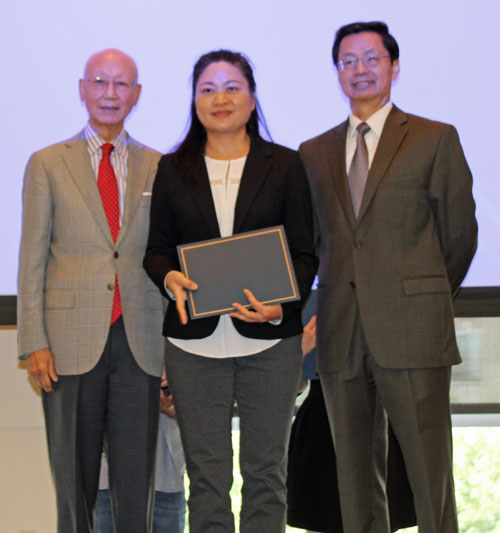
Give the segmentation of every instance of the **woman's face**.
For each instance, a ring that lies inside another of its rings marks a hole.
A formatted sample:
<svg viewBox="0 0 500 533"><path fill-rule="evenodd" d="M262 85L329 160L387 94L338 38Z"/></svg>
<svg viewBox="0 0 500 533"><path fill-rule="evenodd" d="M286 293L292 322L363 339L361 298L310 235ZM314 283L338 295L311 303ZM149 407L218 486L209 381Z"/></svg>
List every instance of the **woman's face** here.
<svg viewBox="0 0 500 533"><path fill-rule="evenodd" d="M209 135L240 133L242 130L246 130L246 125L255 106L255 99L249 88L248 82L238 67L224 61L210 63L201 74L196 84L195 91L195 103L197 116Z"/></svg>

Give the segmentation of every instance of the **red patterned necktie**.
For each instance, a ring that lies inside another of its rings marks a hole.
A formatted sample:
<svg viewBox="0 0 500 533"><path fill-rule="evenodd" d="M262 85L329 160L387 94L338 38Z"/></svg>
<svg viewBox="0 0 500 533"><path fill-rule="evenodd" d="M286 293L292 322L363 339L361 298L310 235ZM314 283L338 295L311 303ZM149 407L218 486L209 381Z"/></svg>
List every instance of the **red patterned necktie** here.
<svg viewBox="0 0 500 533"><path fill-rule="evenodd" d="M116 176L110 160L110 155L114 148L113 144L106 143L101 146L102 152L102 158L99 165L97 184L100 192L103 205L114 242L116 242L120 226L119 195L118 186ZM113 305L111 319L111 326L121 316L122 312L120 293L118 280L115 276L115 285Z"/></svg>

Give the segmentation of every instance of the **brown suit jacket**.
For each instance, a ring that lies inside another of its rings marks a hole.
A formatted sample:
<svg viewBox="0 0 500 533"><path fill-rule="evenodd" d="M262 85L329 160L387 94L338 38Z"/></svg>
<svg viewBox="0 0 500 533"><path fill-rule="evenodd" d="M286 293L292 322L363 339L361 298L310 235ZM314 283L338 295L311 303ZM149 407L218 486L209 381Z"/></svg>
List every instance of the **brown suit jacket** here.
<svg viewBox="0 0 500 533"><path fill-rule="evenodd" d="M468 269L476 248L477 234L471 175L454 127L404 113L394 106L386 121L369 174L358 220L353 215L345 165L345 150L348 121L301 145L299 150L308 174L320 237L320 258L318 296L318 371L323 372L339 370L348 355L357 305L368 344L378 364L388 368L418 368L447 366L460 362L454 331L452 296L458 289Z"/></svg>

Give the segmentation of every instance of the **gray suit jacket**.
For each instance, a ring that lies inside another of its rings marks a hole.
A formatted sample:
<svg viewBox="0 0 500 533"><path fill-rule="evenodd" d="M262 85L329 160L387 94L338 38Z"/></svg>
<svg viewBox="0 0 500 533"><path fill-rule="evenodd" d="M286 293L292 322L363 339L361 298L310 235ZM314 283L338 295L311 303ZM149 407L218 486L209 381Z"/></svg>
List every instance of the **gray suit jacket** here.
<svg viewBox="0 0 500 533"><path fill-rule="evenodd" d="M358 219L354 219L345 166L345 150L348 121L303 144L299 150L308 174L321 241L318 294L318 370L323 373L340 369L349 352L357 304L368 345L379 365L389 368L417 368L447 366L460 362L454 331L452 296L458 289L467 271L476 249L477 233L471 175L455 129L449 125L406 114L394 106L386 121L369 174Z"/></svg>
<svg viewBox="0 0 500 533"><path fill-rule="evenodd" d="M59 375L86 373L95 366L102 354L109 330L115 275L119 278L124 323L129 344L139 366L148 374L160 376L163 356L162 319L162 297L141 267L147 239L152 186L160 154L129 138L127 186L122 225L115 245L112 238L82 132L70 140L51 146L33 154L26 168L23 192L23 211L18 280L18 343L20 356L44 348L51 348Z"/></svg>

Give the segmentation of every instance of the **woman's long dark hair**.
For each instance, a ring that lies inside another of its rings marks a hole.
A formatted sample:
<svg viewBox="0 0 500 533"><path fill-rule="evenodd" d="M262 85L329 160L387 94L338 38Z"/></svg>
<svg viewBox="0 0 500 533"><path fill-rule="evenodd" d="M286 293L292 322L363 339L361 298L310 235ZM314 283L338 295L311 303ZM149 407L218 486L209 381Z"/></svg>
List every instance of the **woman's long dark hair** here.
<svg viewBox="0 0 500 533"><path fill-rule="evenodd" d="M271 140L269 132L256 96L256 85L250 60L242 53L222 49L204 54L197 61L194 67L192 77L192 97L188 132L173 154L174 161L181 174L192 179L196 179L195 172L195 163L203 150L207 139L206 131L199 119L196 112L195 98L196 86L202 72L212 63L222 61L229 63L237 67L248 82L250 92L255 101L255 108L251 113L246 126L247 132L251 138L260 136L259 125L262 125L267 137Z"/></svg>

